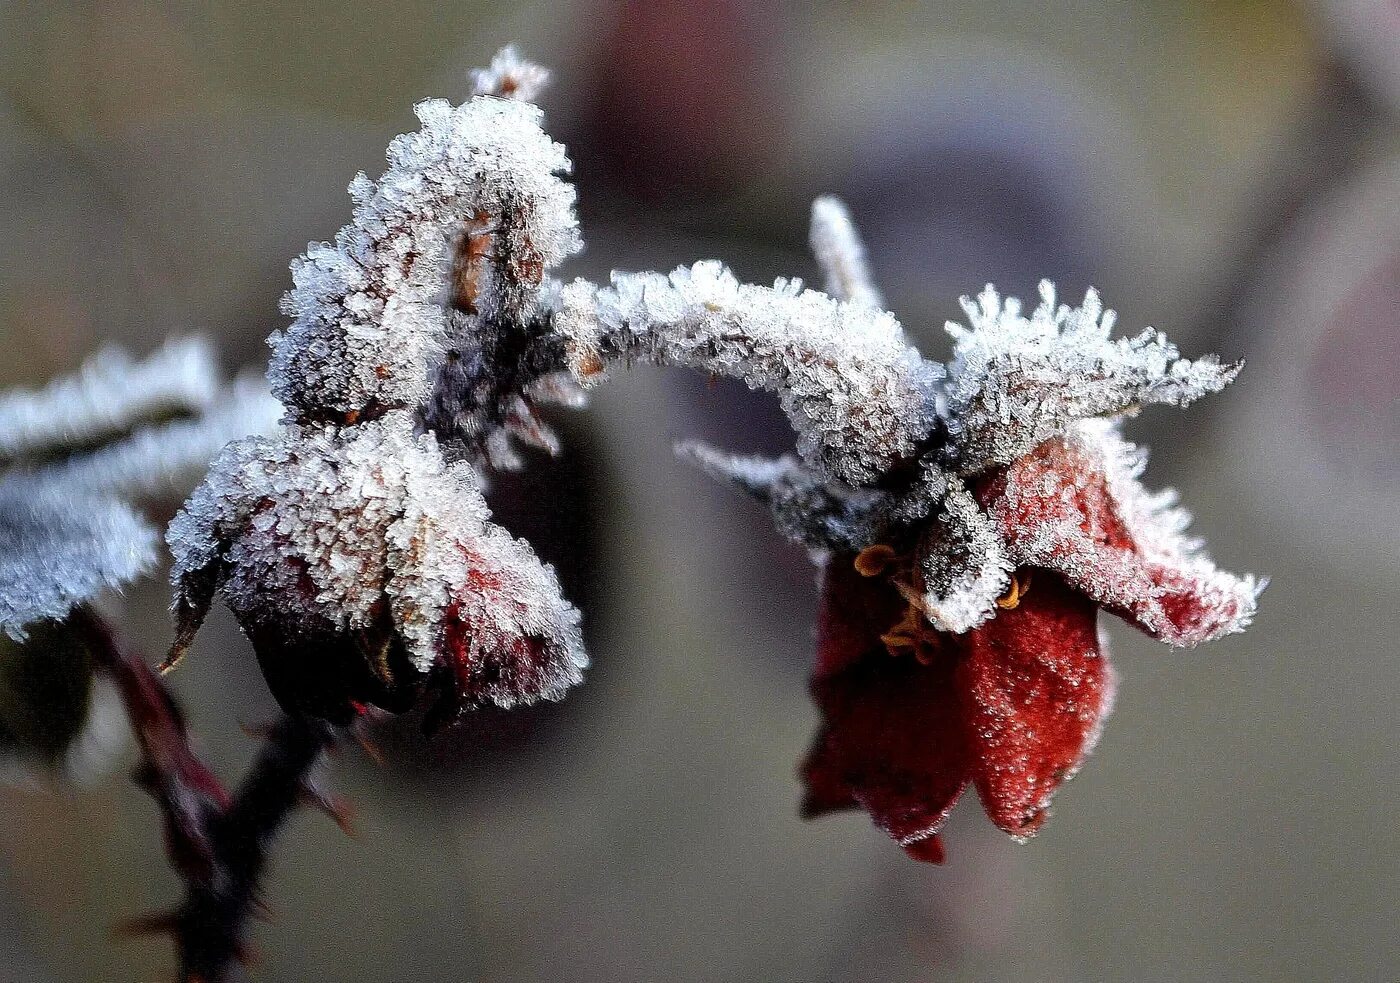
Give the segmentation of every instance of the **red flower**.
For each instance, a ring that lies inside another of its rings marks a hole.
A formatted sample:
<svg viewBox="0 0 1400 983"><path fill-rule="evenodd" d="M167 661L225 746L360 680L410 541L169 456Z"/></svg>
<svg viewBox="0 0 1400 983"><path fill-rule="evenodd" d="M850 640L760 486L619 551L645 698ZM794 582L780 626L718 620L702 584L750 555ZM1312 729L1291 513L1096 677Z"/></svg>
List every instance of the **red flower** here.
<svg viewBox="0 0 1400 983"><path fill-rule="evenodd" d="M1253 613L1257 584L1216 570L1180 532L1184 519L1164 496L1149 496L1135 483L1141 461L1110 426L1085 423L973 482L973 492L1000 535L1015 569L994 617L959 635L934 629L921 608L919 569L886 545L830 557L824 570L812 691L824 720L804 769L807 817L860 805L914 857L936 863L944 859L938 833L966 786L974 784L989 819L1016 838L1033 836L1045 820L1053 794L1091 751L1114 698L1115 678L1098 635L1097 610L1103 606L1164 641L1187 646L1244 627Z"/></svg>

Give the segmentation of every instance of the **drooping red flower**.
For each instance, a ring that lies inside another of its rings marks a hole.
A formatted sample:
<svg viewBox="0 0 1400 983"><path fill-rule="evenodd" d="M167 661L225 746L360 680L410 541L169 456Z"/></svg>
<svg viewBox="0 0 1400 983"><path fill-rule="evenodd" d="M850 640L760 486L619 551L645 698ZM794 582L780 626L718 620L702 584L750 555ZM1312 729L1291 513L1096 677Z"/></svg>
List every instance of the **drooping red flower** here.
<svg viewBox="0 0 1400 983"><path fill-rule="evenodd" d="M961 633L937 630L929 621L919 566L887 546L830 556L823 574L813 692L822 714L822 726L804 767L806 816L859 806L918 860L943 861L939 831L967 785L974 784L989 819L1016 838L1033 836L1046 818L1053 795L1090 753L1113 702L1115 678L1097 629L1100 606L1121 615L1153 636L1176 645L1191 645L1245 627L1254 610L1257 583L1217 571L1180 532L1185 520L1164 496L1150 496L1135 483L1141 461L1111 426L1083 423L973 482L972 491L996 529L1014 569L995 616Z"/></svg>

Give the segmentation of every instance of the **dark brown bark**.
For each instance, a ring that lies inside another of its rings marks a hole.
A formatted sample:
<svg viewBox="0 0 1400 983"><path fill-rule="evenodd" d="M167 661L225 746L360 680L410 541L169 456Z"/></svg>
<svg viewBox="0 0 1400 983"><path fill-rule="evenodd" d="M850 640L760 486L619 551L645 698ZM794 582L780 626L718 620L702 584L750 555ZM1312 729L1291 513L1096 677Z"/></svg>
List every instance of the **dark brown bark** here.
<svg viewBox="0 0 1400 983"><path fill-rule="evenodd" d="M104 621L88 610L75 612L74 623L89 639L96 667L113 681L125 706L141 755L134 779L155 798L163 817L167 854L185 886L185 899L173 913L136 919L129 926L136 932L169 932L175 939L183 983L216 983L229 979L234 967L249 960L248 923L260 908L259 887L273 840L295 808L304 803L322 807L344 826L347 811L315 786L311 774L337 736L333 727L317 719L285 715L268 729L261 749L238 791L231 795L191 748L183 715L161 676L137 655L123 648Z"/></svg>

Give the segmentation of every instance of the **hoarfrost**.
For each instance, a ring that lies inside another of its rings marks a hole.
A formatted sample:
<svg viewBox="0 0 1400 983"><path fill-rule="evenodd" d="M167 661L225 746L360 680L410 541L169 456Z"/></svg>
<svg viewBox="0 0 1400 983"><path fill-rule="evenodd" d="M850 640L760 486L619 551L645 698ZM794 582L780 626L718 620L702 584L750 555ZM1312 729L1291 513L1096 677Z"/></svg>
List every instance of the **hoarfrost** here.
<svg viewBox="0 0 1400 983"><path fill-rule="evenodd" d="M244 375L222 390L203 415L163 425L141 428L129 438L32 472L31 479L75 490L139 500L166 499L174 492L182 495L202 476L210 461L231 441L252 433L267 433L276 427L282 406L270 397L263 379Z"/></svg>
<svg viewBox="0 0 1400 983"><path fill-rule="evenodd" d="M824 480L806 468L789 454L777 459L730 454L697 442L682 442L675 447L678 456L696 463L710 475L732 485L769 506L778 531L787 538L812 548L857 551L871 545L882 531L887 505L886 497L874 492L854 489Z"/></svg>
<svg viewBox="0 0 1400 983"><path fill-rule="evenodd" d="M992 487L988 508L1017 566L1042 566L1056 571L1095 601L1133 620L1149 633L1174 645L1189 646L1248 627L1265 583L1251 576L1238 577L1217 569L1202 550L1200 541L1184 534L1190 515L1176 506L1177 496L1172 490L1149 494L1139 482L1147 458L1122 438L1113 422L1085 421L1018 460Z"/></svg>
<svg viewBox="0 0 1400 983"><path fill-rule="evenodd" d="M226 450L171 525L167 537L175 562L171 573L182 640L191 637L217 590L244 625L292 626L326 622L345 632L372 628L387 604L412 663L425 672L446 655L456 625L471 625L470 653L460 657L485 681L483 698L509 705L537 698L556 698L579 678L584 664L576 611L562 600L554 574L528 548L491 523L477 474L468 463L447 464L432 437L415 434L412 415L393 411L379 419L344 431L328 426L288 426L270 437L244 439ZM516 649L528 642L536 658L527 665Z"/></svg>
<svg viewBox="0 0 1400 983"><path fill-rule="evenodd" d="M958 478L951 478L940 508L935 512L918 545L916 557L923 589L922 610L931 624L940 631L962 633L983 623L996 613L996 601L1008 585L1012 567L997 531L969 491Z"/></svg>
<svg viewBox="0 0 1400 983"><path fill-rule="evenodd" d="M71 449L95 445L151 420L201 410L214 399L218 384L212 350L203 338L172 339L145 360L135 361L121 349L110 345L86 361L76 374L56 379L40 390L13 390L0 396L0 461L58 454Z"/></svg>
<svg viewBox="0 0 1400 983"><path fill-rule="evenodd" d="M72 608L145 574L156 560L157 529L132 505L184 494L218 450L232 438L273 426L279 409L258 383L245 379L220 392L209 345L199 337L171 341L149 358L137 362L117 348L107 348L86 362L78 374L60 379L39 391L0 395L0 444L20 458L0 478L0 629L19 639L26 624L42 619L62 620Z"/></svg>
<svg viewBox="0 0 1400 983"><path fill-rule="evenodd" d="M533 310L545 273L580 248L572 187L558 177L571 166L562 147L542 132L540 111L530 103L479 96L456 108L443 100L426 100L415 107L422 129L396 138L389 146L387 171L375 182L361 174L349 187L355 206L352 220L331 243L313 244L293 266L294 287L283 300L283 309L295 322L269 339L274 351L268 374L275 394L297 418L354 418L386 408L420 406L430 395L438 365L460 339L525 322Z"/></svg>
<svg viewBox="0 0 1400 983"><path fill-rule="evenodd" d="M774 391L798 434L798 456L813 472L855 485L872 484L899 461L912 457L935 423L935 389L943 371L906 344L898 321L885 311L835 300L817 291L803 290L800 281L778 281L770 288L742 283L720 263L706 260L664 276L656 273L613 274L610 288L598 288L579 280L565 289L554 326L569 347L582 382L592 379L588 367L633 357L739 378L752 388Z"/></svg>
<svg viewBox="0 0 1400 983"><path fill-rule="evenodd" d="M16 640L25 639L25 626L44 619L62 620L74 606L90 601L105 590L117 589L149 570L156 560L157 531L140 515L122 501L74 493L64 487L23 481L0 481L0 629Z"/></svg>
<svg viewBox="0 0 1400 983"><path fill-rule="evenodd" d="M1007 464L1063 431L1076 419L1130 414L1149 402L1184 406L1227 385L1237 375L1241 365L1221 365L1212 355L1193 361L1180 358L1176 347L1150 327L1134 337L1112 340L1109 336L1117 317L1113 311L1104 311L1096 291L1088 291L1081 307L1056 306L1053 284L1040 282L1041 304L1026 318L1017 298L1002 299L990 284L975 301L962 299L971 328L950 321L946 327L955 340L955 357L948 371L946 419L949 436L949 458L960 474L976 474L998 464Z"/></svg>

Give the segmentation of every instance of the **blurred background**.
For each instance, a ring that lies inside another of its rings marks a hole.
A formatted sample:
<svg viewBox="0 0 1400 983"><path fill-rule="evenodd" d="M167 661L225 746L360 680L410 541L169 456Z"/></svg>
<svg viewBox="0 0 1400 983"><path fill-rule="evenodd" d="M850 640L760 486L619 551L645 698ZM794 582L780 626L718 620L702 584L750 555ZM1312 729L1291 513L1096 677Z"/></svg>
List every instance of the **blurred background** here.
<svg viewBox="0 0 1400 983"><path fill-rule="evenodd" d="M764 513L671 459L671 440L692 435L746 450L781 451L792 439L772 400L677 372L619 374L584 414L563 418L565 453L495 487L501 517L554 564L585 615L595 669L564 705L478 717L458 733L425 745L408 727L383 732L384 767L349 748L333 764L333 784L358 805L360 836L351 841L318 815L297 815L271 871L257 978L265 981L961 980L1400 980L1400 724L1400 587L1400 6L1386 0L1138 0L762 3L739 0L635 0L611 3L402 0L395 2L0 2L0 384L37 384L112 339L145 353L170 334L203 331L217 338L229 368L263 362L292 257L348 220L345 186L358 168L378 174L386 141L412 126L415 99L468 93L467 71L511 39L557 72L544 102L553 134L571 147L588 250L568 275L724 258L749 280L816 273L804 247L809 200L831 190L850 201L890 304L929 356L947 355L940 324L988 280L1025 296L1047 275L1072 299L1093 282L1129 328L1154 323L1190 352L1249 360L1239 384L1188 412L1150 411L1130 431L1156 449L1148 483L1178 485L1221 565L1273 576L1254 629L1187 654L1111 623L1121 696L1099 750L1035 842L1019 847L994 830L969 796L949 826L947 867L916 865L857 813L809 824L798 820L796 767L816 720L805 690L816 589L806 556L776 538ZM160 980L173 964L162 940L114 941L113 925L175 898L153 805L124 778L126 765L76 791L37 783L0 789L0 980ZM256 743L239 729L274 713L245 640L219 614L175 680L210 758L230 778L245 766ZM163 588L154 583L121 599L120 624L153 654L170 639Z"/></svg>

